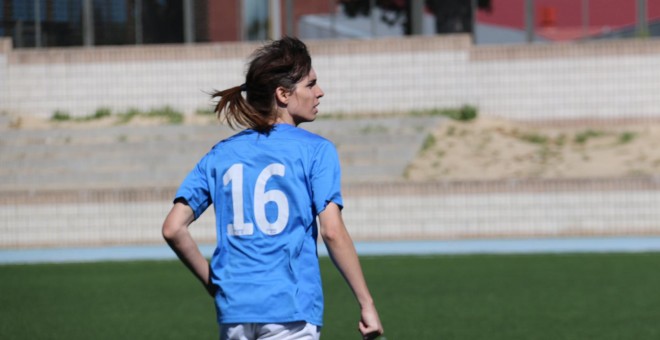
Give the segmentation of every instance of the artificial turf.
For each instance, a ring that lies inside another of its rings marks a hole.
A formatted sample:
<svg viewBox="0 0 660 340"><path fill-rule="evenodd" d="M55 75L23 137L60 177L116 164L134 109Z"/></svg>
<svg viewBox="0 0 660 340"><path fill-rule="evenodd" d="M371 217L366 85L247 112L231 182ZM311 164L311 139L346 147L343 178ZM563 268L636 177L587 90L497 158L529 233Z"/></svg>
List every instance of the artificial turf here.
<svg viewBox="0 0 660 340"><path fill-rule="evenodd" d="M625 254L486 255L390 257L363 257L361 261L385 328L388 339L660 339L660 253L632 253ZM212 300L184 266L176 261L145 261L66 264L0 265L0 339L217 339L217 328ZM345 283L327 258L321 259L326 299L325 323L321 339L359 339L357 328L359 309Z"/></svg>

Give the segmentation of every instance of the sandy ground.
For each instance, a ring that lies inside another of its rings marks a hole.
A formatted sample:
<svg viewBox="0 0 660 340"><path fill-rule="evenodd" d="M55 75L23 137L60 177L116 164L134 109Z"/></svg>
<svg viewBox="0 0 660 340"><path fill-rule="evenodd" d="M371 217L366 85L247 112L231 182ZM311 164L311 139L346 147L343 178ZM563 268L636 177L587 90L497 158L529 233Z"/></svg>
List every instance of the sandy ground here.
<svg viewBox="0 0 660 340"><path fill-rule="evenodd" d="M427 139L417 157L407 169L406 177L415 181L434 180L457 180L523 178L601 178L660 175L660 122L647 121L634 123L610 122L559 124L553 123L533 125L482 117L470 122L453 121L441 124Z"/></svg>

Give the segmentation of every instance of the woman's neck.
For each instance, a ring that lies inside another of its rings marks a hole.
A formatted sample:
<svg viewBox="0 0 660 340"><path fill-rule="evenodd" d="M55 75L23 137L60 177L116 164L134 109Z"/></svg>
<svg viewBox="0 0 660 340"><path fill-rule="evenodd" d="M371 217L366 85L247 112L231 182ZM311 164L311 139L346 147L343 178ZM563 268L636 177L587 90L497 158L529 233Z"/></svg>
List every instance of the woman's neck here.
<svg viewBox="0 0 660 340"><path fill-rule="evenodd" d="M278 115L274 123L277 124L286 124L294 126L297 126L290 114L288 112L281 110L279 110Z"/></svg>

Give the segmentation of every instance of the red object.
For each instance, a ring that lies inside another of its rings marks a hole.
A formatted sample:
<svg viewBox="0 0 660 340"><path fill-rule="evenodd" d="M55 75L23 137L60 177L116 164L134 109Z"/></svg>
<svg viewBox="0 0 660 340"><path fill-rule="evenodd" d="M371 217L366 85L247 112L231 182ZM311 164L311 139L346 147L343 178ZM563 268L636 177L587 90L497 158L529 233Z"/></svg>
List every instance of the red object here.
<svg viewBox="0 0 660 340"><path fill-rule="evenodd" d="M551 40L567 40L579 38L585 34L589 35L605 31L634 25L637 20L636 1L630 0L586 0L588 7L588 26L585 31L583 20L583 0L534 0L536 17L534 21L537 29L537 34L542 35ZM477 15L478 23L494 25L523 30L525 29L525 0L491 0L491 11L478 10ZM649 21L660 19L660 0L647 0L648 17Z"/></svg>
<svg viewBox="0 0 660 340"><path fill-rule="evenodd" d="M556 25L557 19L557 13L556 8L552 7L542 7L541 10L541 18L540 25L543 27L553 27Z"/></svg>

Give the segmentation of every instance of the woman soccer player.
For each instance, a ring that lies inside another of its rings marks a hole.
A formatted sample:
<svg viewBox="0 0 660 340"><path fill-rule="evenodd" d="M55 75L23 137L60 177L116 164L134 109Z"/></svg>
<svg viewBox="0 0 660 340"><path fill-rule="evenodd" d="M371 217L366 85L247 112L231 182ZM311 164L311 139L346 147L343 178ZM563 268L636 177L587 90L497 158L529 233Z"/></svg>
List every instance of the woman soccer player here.
<svg viewBox="0 0 660 340"><path fill-rule="evenodd" d="M246 129L216 144L188 175L176 193L174 204L163 225L162 235L181 260L203 284L215 300L221 339L319 339L323 315L323 294L317 252L317 216L320 223L320 233L334 263L354 293L361 311L358 328L364 339L372 339L382 334L383 328L363 275L353 243L346 229L341 215L340 168L336 149L328 140L297 127L300 123L314 121L318 111L319 100L324 94L318 84L307 48L300 40L287 37L264 46L253 54L244 84L215 93L212 97L220 97L215 111L232 127L240 126ZM209 265L187 229L212 203L216 214L217 245Z"/></svg>

